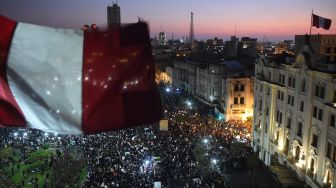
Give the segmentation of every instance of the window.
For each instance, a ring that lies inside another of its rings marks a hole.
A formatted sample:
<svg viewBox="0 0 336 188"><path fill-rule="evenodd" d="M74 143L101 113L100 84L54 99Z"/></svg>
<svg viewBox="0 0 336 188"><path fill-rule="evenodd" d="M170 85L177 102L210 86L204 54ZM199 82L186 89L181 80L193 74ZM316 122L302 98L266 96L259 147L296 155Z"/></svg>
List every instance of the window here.
<svg viewBox="0 0 336 188"><path fill-rule="evenodd" d="M327 158L332 159L332 144L328 142L327 146L327 150L326 157L329 157Z"/></svg>
<svg viewBox="0 0 336 188"><path fill-rule="evenodd" d="M292 80L292 87L295 88L295 77L293 77Z"/></svg>
<svg viewBox="0 0 336 188"><path fill-rule="evenodd" d="M245 85L243 84L235 84L234 87L234 91L236 92L240 91L244 91L245 89Z"/></svg>
<svg viewBox="0 0 336 188"><path fill-rule="evenodd" d="M244 97L243 97L241 98L240 99L240 104L244 104Z"/></svg>
<svg viewBox="0 0 336 188"><path fill-rule="evenodd" d="M262 107L262 100L259 100L259 110L261 113Z"/></svg>
<svg viewBox="0 0 336 188"><path fill-rule="evenodd" d="M289 76L288 79L288 86L291 86L289 87L295 88L295 77L293 76Z"/></svg>
<svg viewBox="0 0 336 188"><path fill-rule="evenodd" d="M244 84L240 85L240 91L244 91L244 85L242 85Z"/></svg>
<svg viewBox="0 0 336 188"><path fill-rule="evenodd" d="M325 87L322 87L321 85L320 90L320 98L324 99L325 93Z"/></svg>
<svg viewBox="0 0 336 188"><path fill-rule="evenodd" d="M287 126L286 126L289 130L291 127L291 118L288 118L287 121Z"/></svg>
<svg viewBox="0 0 336 188"><path fill-rule="evenodd" d="M323 86L316 85L315 88L315 96L320 98L323 99L324 99L325 95L325 87Z"/></svg>
<svg viewBox="0 0 336 188"><path fill-rule="evenodd" d="M316 148L317 148L318 140L318 136L315 134L314 133L312 137L312 141L311 145Z"/></svg>
<svg viewBox="0 0 336 188"><path fill-rule="evenodd" d="M261 121L262 120L258 119L258 128L261 128Z"/></svg>
<svg viewBox="0 0 336 188"><path fill-rule="evenodd" d="M265 113L267 117L269 114L269 107L266 107L266 113Z"/></svg>
<svg viewBox="0 0 336 188"><path fill-rule="evenodd" d="M336 103L336 90L334 90L333 99L333 103Z"/></svg>
<svg viewBox="0 0 336 188"><path fill-rule="evenodd" d="M291 104L289 105L294 106L294 96L288 95L288 99L287 104Z"/></svg>
<svg viewBox="0 0 336 188"><path fill-rule="evenodd" d="M306 88L305 90L306 85L306 81L304 80L302 80L301 85L301 92L305 92Z"/></svg>
<svg viewBox="0 0 336 188"><path fill-rule="evenodd" d="M270 95L270 87L267 87L267 95Z"/></svg>
<svg viewBox="0 0 336 188"><path fill-rule="evenodd" d="M239 84L235 84L234 89L234 91L238 91L239 89Z"/></svg>
<svg viewBox="0 0 336 188"><path fill-rule="evenodd" d="M302 138L302 124L300 121L298 125L297 136L301 138Z"/></svg>
<svg viewBox="0 0 336 188"><path fill-rule="evenodd" d="M283 101L284 95L284 93L280 91L278 91L278 97L277 95L278 99L279 99Z"/></svg>
<svg viewBox="0 0 336 188"><path fill-rule="evenodd" d="M267 133L268 129L268 124L266 122L265 125L264 132Z"/></svg>
<svg viewBox="0 0 336 188"><path fill-rule="evenodd" d="M315 96L318 97L319 95L319 86L316 85L315 88Z"/></svg>
<svg viewBox="0 0 336 188"><path fill-rule="evenodd" d="M318 110L316 106L314 106L313 109L313 117L316 118L317 118L317 112Z"/></svg>
<svg viewBox="0 0 336 188"><path fill-rule="evenodd" d="M332 159L335 163L336 160L336 146L334 146L334 149Z"/></svg>
<svg viewBox="0 0 336 188"><path fill-rule="evenodd" d="M330 114L330 121L329 125L332 127L335 127L336 124L335 119L336 119L334 114Z"/></svg>
<svg viewBox="0 0 336 188"><path fill-rule="evenodd" d="M234 100L234 104L238 104L238 98L235 97Z"/></svg>
<svg viewBox="0 0 336 188"><path fill-rule="evenodd" d="M331 47L326 47L325 50L326 54L330 54L331 52Z"/></svg>
<svg viewBox="0 0 336 188"><path fill-rule="evenodd" d="M268 80L271 80L271 71L269 71L268 74Z"/></svg>
<svg viewBox="0 0 336 188"><path fill-rule="evenodd" d="M280 73L278 78L280 78L278 80L279 84L283 84L284 86L285 82L285 75L281 74Z"/></svg>
<svg viewBox="0 0 336 188"><path fill-rule="evenodd" d="M277 109L276 122L277 122L281 124L282 122L282 112L278 110Z"/></svg>
<svg viewBox="0 0 336 188"><path fill-rule="evenodd" d="M302 100L300 103L300 111L303 112L304 110L304 102Z"/></svg>
<svg viewBox="0 0 336 188"><path fill-rule="evenodd" d="M319 109L318 118L318 120L323 121L323 110L321 109Z"/></svg>

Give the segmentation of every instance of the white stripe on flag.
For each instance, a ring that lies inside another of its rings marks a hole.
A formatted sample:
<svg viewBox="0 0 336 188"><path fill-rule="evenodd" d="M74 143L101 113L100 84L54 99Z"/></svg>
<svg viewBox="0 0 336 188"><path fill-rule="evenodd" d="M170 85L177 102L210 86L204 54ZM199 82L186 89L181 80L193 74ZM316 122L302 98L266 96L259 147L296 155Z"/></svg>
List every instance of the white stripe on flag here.
<svg viewBox="0 0 336 188"><path fill-rule="evenodd" d="M45 131L52 131L62 133L81 134L82 119L82 71L83 49L83 34L81 31L65 29L57 29L29 24L19 23L18 24L12 40L7 66L7 75L10 88L30 127L41 129Z"/></svg>
<svg viewBox="0 0 336 188"><path fill-rule="evenodd" d="M325 19L321 17L320 16L318 20L319 22L319 27L320 27L324 28L325 26Z"/></svg>

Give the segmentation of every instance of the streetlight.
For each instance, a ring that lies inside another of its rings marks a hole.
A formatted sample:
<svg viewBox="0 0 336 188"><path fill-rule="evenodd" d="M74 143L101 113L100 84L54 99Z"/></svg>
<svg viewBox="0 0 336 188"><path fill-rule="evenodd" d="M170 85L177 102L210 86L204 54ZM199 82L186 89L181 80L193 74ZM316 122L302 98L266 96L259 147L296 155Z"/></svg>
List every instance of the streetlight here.
<svg viewBox="0 0 336 188"><path fill-rule="evenodd" d="M149 160L145 160L145 164L148 165L149 165L150 161Z"/></svg>
<svg viewBox="0 0 336 188"><path fill-rule="evenodd" d="M17 137L18 135L17 131L16 133L15 131L14 136Z"/></svg>
<svg viewBox="0 0 336 188"><path fill-rule="evenodd" d="M203 143L206 144L209 142L208 139L203 139Z"/></svg>
<svg viewBox="0 0 336 188"><path fill-rule="evenodd" d="M26 132L24 132L23 135L25 137L29 134Z"/></svg>
<svg viewBox="0 0 336 188"><path fill-rule="evenodd" d="M46 131L44 134L45 137L48 137L48 133Z"/></svg>
<svg viewBox="0 0 336 188"><path fill-rule="evenodd" d="M187 99L186 103L191 110L192 108L192 103L188 100Z"/></svg>
<svg viewBox="0 0 336 188"><path fill-rule="evenodd" d="M167 94L168 93L171 91L169 87L167 87L166 90Z"/></svg>
<svg viewBox="0 0 336 188"><path fill-rule="evenodd" d="M211 162L212 164L216 165L218 161L216 160L218 159L212 159Z"/></svg>

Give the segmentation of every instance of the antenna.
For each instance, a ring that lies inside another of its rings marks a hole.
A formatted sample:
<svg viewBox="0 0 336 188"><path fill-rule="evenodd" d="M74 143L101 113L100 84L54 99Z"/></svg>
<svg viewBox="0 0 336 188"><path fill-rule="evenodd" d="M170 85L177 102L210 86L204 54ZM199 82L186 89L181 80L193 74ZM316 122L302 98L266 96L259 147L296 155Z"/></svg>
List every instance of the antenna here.
<svg viewBox="0 0 336 188"><path fill-rule="evenodd" d="M190 45L194 40L194 31L193 16L193 12L191 12L191 19L190 26L189 39Z"/></svg>

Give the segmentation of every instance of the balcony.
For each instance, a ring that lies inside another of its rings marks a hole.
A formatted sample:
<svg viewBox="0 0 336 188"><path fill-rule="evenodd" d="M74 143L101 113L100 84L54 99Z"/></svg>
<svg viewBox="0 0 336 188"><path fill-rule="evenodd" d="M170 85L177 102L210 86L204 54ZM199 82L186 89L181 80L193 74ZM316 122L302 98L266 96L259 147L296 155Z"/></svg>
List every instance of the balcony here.
<svg viewBox="0 0 336 188"><path fill-rule="evenodd" d="M231 110L233 108L243 109L241 108L245 109L246 108L246 104L232 104L231 106Z"/></svg>
<svg viewBox="0 0 336 188"><path fill-rule="evenodd" d="M276 139L270 139L270 143L272 143L276 146L278 146L278 140Z"/></svg>

